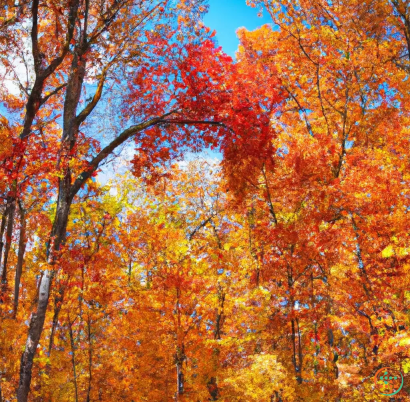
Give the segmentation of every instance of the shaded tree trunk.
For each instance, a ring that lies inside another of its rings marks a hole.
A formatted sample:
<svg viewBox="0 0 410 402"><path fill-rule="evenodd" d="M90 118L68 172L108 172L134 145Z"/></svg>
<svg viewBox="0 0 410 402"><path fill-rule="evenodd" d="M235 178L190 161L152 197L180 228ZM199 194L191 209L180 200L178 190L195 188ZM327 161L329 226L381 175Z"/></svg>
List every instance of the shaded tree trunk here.
<svg viewBox="0 0 410 402"><path fill-rule="evenodd" d="M184 377L182 363L183 365L182 360L178 360L176 365L177 369L177 396L176 400L178 401L179 400L179 396L184 394Z"/></svg>
<svg viewBox="0 0 410 402"><path fill-rule="evenodd" d="M211 377L207 384L208 391L210 395L212 401L217 401L219 396L219 392L218 388L217 381L216 377Z"/></svg>
<svg viewBox="0 0 410 402"><path fill-rule="evenodd" d="M292 337L292 343L293 353L292 360L298 384L301 384L303 380L302 377L302 355L301 342L301 338L298 319L291 319ZM297 336L298 341L295 340Z"/></svg>
<svg viewBox="0 0 410 402"><path fill-rule="evenodd" d="M57 327L58 323L59 314L61 310L62 304L64 297L65 286L61 286L60 287L56 293L54 300L54 311L52 325L48 350L48 354L50 358L51 353L54 343L54 339L55 331Z"/></svg>
<svg viewBox="0 0 410 402"><path fill-rule="evenodd" d="M222 332L222 327L224 320L224 307L225 299L226 295L221 286L219 286L218 291L218 296L219 304L218 309L216 315L216 321L214 335L214 340L220 340ZM212 401L215 401L219 399L219 391L216 377L211 377L207 384L208 391L210 395ZM218 358L220 350L216 348L213 353L213 357L215 369L219 366L219 362Z"/></svg>
<svg viewBox="0 0 410 402"><path fill-rule="evenodd" d="M89 374L87 392L86 402L90 402L90 395L92 387L92 344L91 323L91 319L89 315L88 314L87 325L87 331L89 347L88 354L89 361L88 364L88 368Z"/></svg>
<svg viewBox="0 0 410 402"><path fill-rule="evenodd" d="M8 211L9 211L9 200L7 200L7 202L2 218L0 226L0 267L1 267L3 251L4 244L3 240L4 232L6 227Z"/></svg>
<svg viewBox="0 0 410 402"><path fill-rule="evenodd" d="M24 260L24 256L26 247L26 213L20 204L20 229L19 240L18 255L18 259L16 269L15 280L14 303L14 309L13 313L15 317L18 309L20 284L22 273Z"/></svg>
<svg viewBox="0 0 410 402"><path fill-rule="evenodd" d="M78 390L77 379L76 364L75 355L76 357L75 351L75 347L73 330L72 327L75 321L75 318L74 321L70 321L70 316L68 316L69 332L70 339L72 363L73 371L75 395L75 401L78 402Z"/></svg>
<svg viewBox="0 0 410 402"><path fill-rule="evenodd" d="M12 236L14 224L14 216L16 205L16 200L17 199L13 198L10 203L9 211L8 212L7 223L6 240L4 252L4 258L1 279L2 284L7 284L7 267L8 259L12 241Z"/></svg>
<svg viewBox="0 0 410 402"><path fill-rule="evenodd" d="M177 298L175 307L175 311L177 315L178 328L177 331L177 344L175 356L176 371L177 377L177 389L175 395L175 401L179 401L179 396L184 394L184 382L183 363L186 358L185 353L183 340L181 340L180 336L181 322L180 299L180 290L181 289L177 288Z"/></svg>

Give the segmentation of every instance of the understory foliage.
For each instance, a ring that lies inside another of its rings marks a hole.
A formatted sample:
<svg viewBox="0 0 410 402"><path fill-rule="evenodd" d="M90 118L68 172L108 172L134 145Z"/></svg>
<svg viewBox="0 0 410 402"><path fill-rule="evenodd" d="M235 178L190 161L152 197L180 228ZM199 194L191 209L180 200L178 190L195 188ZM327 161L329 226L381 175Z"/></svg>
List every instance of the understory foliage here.
<svg viewBox="0 0 410 402"><path fill-rule="evenodd" d="M237 32L240 42L235 61L225 54L201 20L208 7L205 0L33 0L0 2L0 402L137 401L224 402L373 401L382 399L372 377L383 366L402 371L405 381L395 400L408 401L410 396L410 241L409 237L410 5L403 0L248 0L248 5L270 15L272 22L251 32L241 27ZM117 174L113 171L119 159L123 162Z"/></svg>

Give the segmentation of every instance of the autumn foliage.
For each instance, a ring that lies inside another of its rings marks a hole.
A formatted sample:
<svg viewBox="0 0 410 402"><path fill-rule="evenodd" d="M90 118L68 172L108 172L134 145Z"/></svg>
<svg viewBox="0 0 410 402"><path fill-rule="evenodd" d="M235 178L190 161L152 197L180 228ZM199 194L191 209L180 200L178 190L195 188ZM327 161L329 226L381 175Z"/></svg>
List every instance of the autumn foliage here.
<svg viewBox="0 0 410 402"><path fill-rule="evenodd" d="M400 0L269 0L247 1L248 5L270 15L273 22L251 32L242 27L237 33L240 42L235 60L225 54L201 19L209 7L202 0L133 0L1 1L0 17L0 402L16 401L189 401L261 402L389 400L376 389L373 376L381 367L393 367L404 375L403 385L395 400L406 401L410 399L410 241L409 237L410 5Z"/></svg>

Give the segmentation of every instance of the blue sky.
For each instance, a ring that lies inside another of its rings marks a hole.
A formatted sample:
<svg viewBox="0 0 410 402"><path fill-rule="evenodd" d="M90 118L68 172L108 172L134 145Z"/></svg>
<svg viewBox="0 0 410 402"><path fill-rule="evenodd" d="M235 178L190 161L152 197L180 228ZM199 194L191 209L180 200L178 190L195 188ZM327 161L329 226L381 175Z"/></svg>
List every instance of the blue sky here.
<svg viewBox="0 0 410 402"><path fill-rule="evenodd" d="M246 5L245 0L209 0L209 12L204 18L204 24L217 32L216 38L219 44L227 54L234 58L239 42L237 38L236 31L239 27L244 27L249 30L253 30L263 25L272 21L265 10L262 18L257 16L258 8L252 8Z"/></svg>

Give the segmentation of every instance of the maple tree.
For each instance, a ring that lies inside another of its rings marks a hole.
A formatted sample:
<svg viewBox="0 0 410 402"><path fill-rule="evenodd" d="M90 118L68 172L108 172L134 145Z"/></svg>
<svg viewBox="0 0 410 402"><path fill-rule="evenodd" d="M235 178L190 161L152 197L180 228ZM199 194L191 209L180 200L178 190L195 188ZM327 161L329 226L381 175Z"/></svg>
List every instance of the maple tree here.
<svg viewBox="0 0 410 402"><path fill-rule="evenodd" d="M246 2L271 16L272 23L254 31L238 30L239 46L235 62L215 45L214 34L200 21L208 7L203 0L139 0L3 1L0 10L0 100L0 273L0 401L109 401L113 400L186 401L358 401L378 399L372 376L383 366L395 367L406 375L400 401L409 396L409 295L408 134L410 6L399 0L334 1L320 0L263 0ZM128 168L103 186L97 178L125 148L134 150ZM198 152L219 149L223 160L183 161L187 152Z"/></svg>

